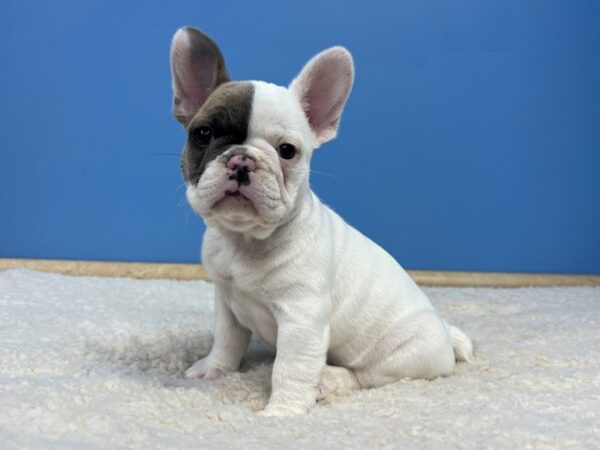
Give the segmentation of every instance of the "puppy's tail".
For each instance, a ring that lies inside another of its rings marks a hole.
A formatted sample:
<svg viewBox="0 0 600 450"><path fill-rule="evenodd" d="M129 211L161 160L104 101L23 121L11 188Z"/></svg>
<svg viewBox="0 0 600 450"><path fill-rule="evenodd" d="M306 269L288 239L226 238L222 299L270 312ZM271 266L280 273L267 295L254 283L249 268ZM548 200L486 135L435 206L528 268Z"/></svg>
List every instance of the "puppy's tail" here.
<svg viewBox="0 0 600 450"><path fill-rule="evenodd" d="M454 326L448 325L444 320L444 324L445 324L451 339L456 360L458 361L462 361L471 363L475 363L477 359L473 356L473 346L471 340L458 328Z"/></svg>

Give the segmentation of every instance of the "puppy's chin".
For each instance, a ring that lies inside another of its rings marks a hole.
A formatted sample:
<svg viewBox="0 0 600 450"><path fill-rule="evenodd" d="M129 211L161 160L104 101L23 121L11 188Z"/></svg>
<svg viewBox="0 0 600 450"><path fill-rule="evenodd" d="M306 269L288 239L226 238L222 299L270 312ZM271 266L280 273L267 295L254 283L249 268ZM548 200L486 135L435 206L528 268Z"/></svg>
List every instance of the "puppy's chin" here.
<svg viewBox="0 0 600 450"><path fill-rule="evenodd" d="M221 227L233 232L244 233L250 232L260 225L261 220L258 212L250 200L241 194L234 196L226 195L213 206L209 214L206 215L206 220L212 220Z"/></svg>
<svg viewBox="0 0 600 450"><path fill-rule="evenodd" d="M260 212L262 204L257 201L258 205L239 191L232 195L206 195L205 190L189 185L186 194L189 202L193 209L204 219L205 223L209 226L244 235L257 239L267 239L285 218L287 214L285 208L278 208L279 214L275 215L270 210L265 217Z"/></svg>

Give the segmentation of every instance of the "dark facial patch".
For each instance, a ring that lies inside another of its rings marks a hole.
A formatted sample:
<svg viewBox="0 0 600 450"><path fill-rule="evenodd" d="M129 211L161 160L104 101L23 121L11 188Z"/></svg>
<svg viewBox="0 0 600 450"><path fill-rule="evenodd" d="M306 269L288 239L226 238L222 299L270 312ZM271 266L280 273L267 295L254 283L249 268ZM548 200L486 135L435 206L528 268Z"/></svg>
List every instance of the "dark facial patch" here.
<svg viewBox="0 0 600 450"><path fill-rule="evenodd" d="M188 183L197 184L208 163L213 160L233 146L242 144L247 137L254 91L254 85L249 82L229 82L221 85L213 92L201 108L192 119L188 127L188 139L182 157L182 171L184 180ZM207 126L212 130L212 138L208 144L204 145L197 139L192 138L198 128Z"/></svg>

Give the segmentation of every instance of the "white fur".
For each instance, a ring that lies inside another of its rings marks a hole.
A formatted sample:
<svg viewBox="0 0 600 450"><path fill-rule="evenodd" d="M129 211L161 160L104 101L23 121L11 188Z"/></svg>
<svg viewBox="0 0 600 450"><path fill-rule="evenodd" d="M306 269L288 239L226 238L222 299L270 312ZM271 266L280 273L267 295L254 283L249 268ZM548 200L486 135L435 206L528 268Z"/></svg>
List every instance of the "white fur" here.
<svg viewBox="0 0 600 450"><path fill-rule="evenodd" d="M431 378L452 374L456 357L470 358L471 344L466 336L440 319L428 299L402 268L388 253L346 223L314 195L308 183L310 161L314 148L335 135L342 108L352 84L352 62L347 51L334 48L313 58L288 89L261 82L254 82L255 92L247 141L211 162L197 185L189 185L187 192L190 203L204 218L208 226L204 238L202 255L204 264L216 287L215 343L209 355L192 366L186 374L191 377L215 377L238 368L252 333L277 347L277 354L273 369L271 399L263 415L287 415L305 412L326 392L376 386L406 377ZM259 168L251 174L251 184L239 187L244 197L232 199L222 195L230 182L225 164L230 155L241 151L254 158ZM300 151L292 160L280 159L276 149L283 142L294 144ZM340 85L324 91L320 79L327 71L340 74ZM307 110L318 116L319 125L309 124ZM307 100L318 98L317 104L306 104ZM316 86L320 96L310 92Z"/></svg>

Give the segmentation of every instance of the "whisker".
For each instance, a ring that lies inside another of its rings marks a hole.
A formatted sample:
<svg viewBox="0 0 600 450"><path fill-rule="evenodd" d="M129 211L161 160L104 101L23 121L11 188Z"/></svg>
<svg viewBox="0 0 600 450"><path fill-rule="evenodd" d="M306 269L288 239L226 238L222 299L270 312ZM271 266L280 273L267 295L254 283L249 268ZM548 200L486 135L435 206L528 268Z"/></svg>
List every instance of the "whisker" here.
<svg viewBox="0 0 600 450"><path fill-rule="evenodd" d="M185 195L184 195L177 205L177 209L178 208L184 207L184 216L187 224L190 220L190 215L191 207L187 201L187 199Z"/></svg>
<svg viewBox="0 0 600 450"><path fill-rule="evenodd" d="M175 156L179 157L182 155L175 153L154 153L149 155L151 156L149 157L164 156Z"/></svg>
<svg viewBox="0 0 600 450"><path fill-rule="evenodd" d="M324 172L313 170L311 168L310 172L311 174L314 173L320 175L328 176L332 178L338 179L342 179L339 176L332 174Z"/></svg>

